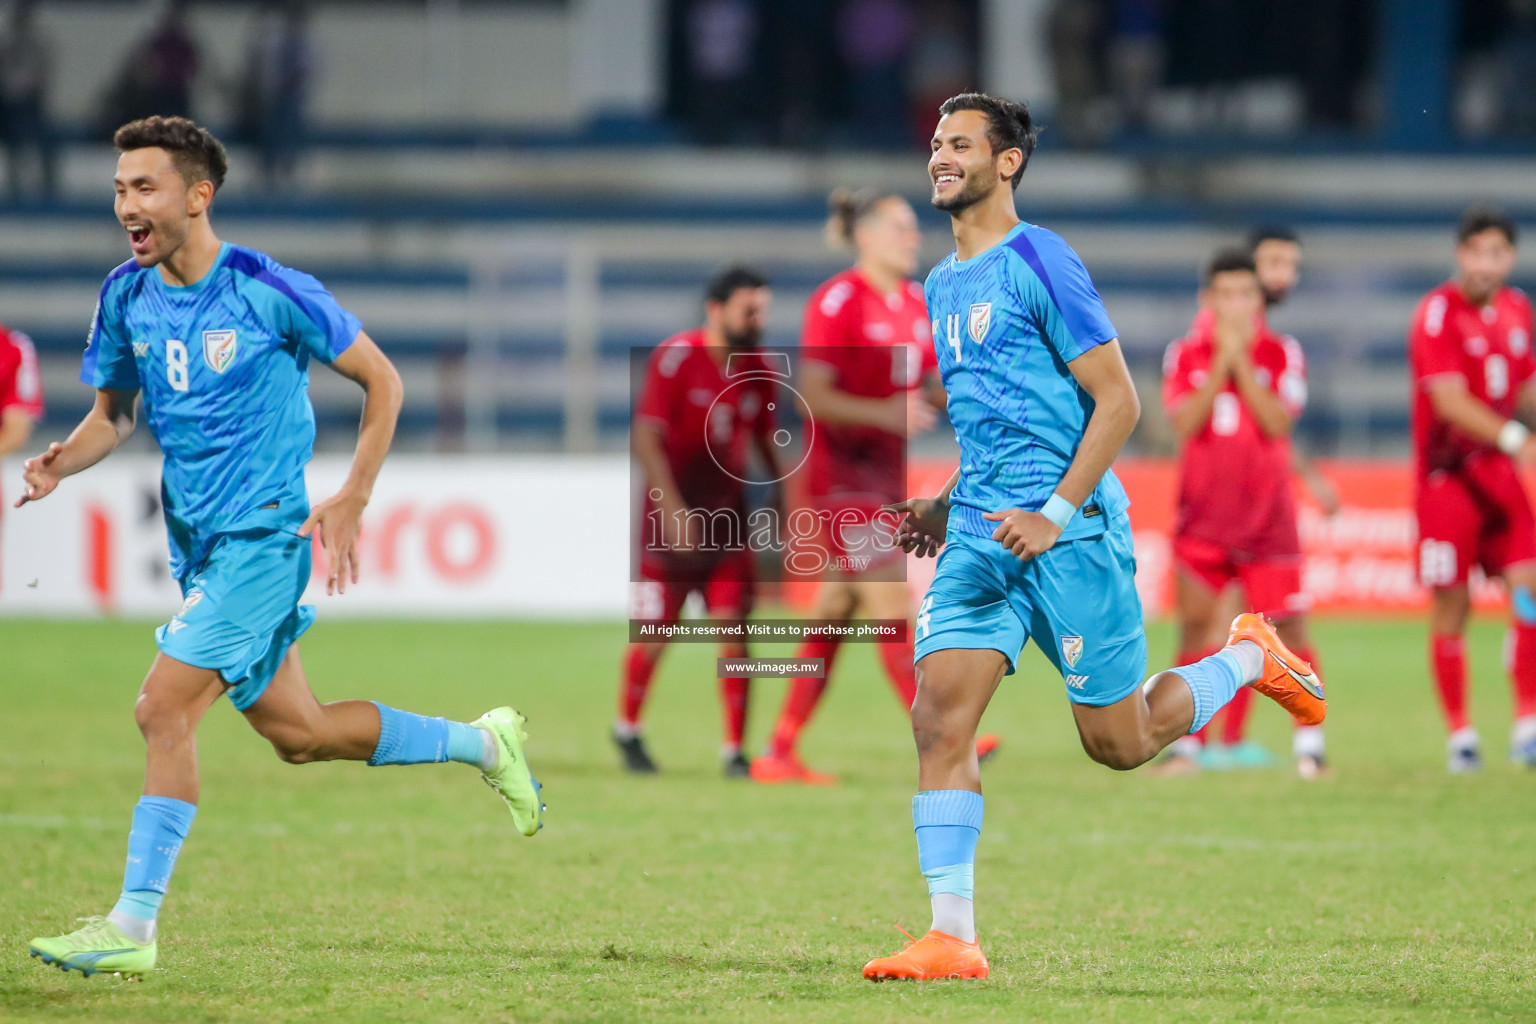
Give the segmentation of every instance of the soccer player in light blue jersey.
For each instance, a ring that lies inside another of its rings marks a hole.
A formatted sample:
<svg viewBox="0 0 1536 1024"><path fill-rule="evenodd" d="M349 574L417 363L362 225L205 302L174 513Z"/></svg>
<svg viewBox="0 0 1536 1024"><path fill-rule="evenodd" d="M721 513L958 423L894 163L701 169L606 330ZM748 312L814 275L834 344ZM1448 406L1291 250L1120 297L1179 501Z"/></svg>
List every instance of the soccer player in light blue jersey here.
<svg viewBox="0 0 1536 1024"><path fill-rule="evenodd" d="M927 557L944 548L916 621L917 694L911 717L919 758L919 790L912 807L921 870L928 882L933 914L931 931L898 953L870 961L863 973L869 979L985 978L990 968L976 937L973 903L975 852L984 815L974 741L988 701L1031 637L1062 675L1084 749L1097 762L1122 771L1140 766L1177 738L1199 728L1243 686L1252 685L1310 724L1321 720L1327 704L1312 668L1287 650L1262 616L1238 616L1225 649L1199 662L1145 678L1147 653L1125 493L1110 467L1137 422L1140 407L1115 331L1082 262L1059 235L1019 220L1013 198L1037 137L1025 105L973 92L944 102L929 161L933 206L950 213L957 249L930 272L924 290L949 410L961 451L960 467L937 498L902 501L898 539L906 549Z"/></svg>
<svg viewBox="0 0 1536 1024"><path fill-rule="evenodd" d="M84 359L82 379L97 389L94 407L68 439L26 462L24 504L46 498L63 480L108 456L135 427L138 400L164 456L162 495L173 572L185 598L178 613L155 633L159 651L138 695L134 716L148 746L144 793L134 809L122 893L111 912L66 935L32 940L30 953L64 970L141 975L155 966L157 916L177 856L192 824L199 795L195 727L222 693L286 762L357 760L380 765L457 761L474 765L507 803L519 831L532 836L541 825L542 804L523 752L522 717L510 708L495 708L472 724L424 717L363 700L319 704L305 677L295 641L313 623L314 608L298 604L311 575L311 535L317 530L329 563L328 593L340 593L359 576L355 545L363 512L392 437L402 397L401 379L376 344L316 280L251 249L220 242L209 223L210 208L228 166L223 146L187 119L151 117L117 131L116 211L134 256L106 277ZM310 508L303 479L316 432L307 390L310 361L323 362L364 389L364 409L353 467L340 492Z"/></svg>

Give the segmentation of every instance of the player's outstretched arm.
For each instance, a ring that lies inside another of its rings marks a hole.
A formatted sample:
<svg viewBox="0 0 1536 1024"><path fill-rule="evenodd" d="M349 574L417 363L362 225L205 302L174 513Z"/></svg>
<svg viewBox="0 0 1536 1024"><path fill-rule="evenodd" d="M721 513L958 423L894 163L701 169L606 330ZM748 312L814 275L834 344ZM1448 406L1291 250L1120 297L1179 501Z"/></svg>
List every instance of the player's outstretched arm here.
<svg viewBox="0 0 1536 1024"><path fill-rule="evenodd" d="M364 389L365 397L358 442L349 476L337 494L315 505L298 534L306 538L318 527L329 565L327 594L344 592L346 583L359 580L355 548L362 516L383 461L391 444L403 398L403 385L394 366L368 335L361 331L351 345L329 365Z"/></svg>
<svg viewBox="0 0 1536 1024"><path fill-rule="evenodd" d="M1083 505L1128 440L1140 417L1140 402L1116 338L1094 348L1068 363L1069 372L1096 403L1074 458L1054 492L1075 510ZM1000 523L992 537L1020 558L1028 560L1051 548L1065 528L1042 512L1014 508L986 513L984 518Z"/></svg>
<svg viewBox="0 0 1536 1024"><path fill-rule="evenodd" d="M53 491L64 477L80 472L105 458L134 430L136 419L137 390L99 389L92 409L63 443L53 442L44 453L26 460L23 467L25 490L15 507L44 498Z"/></svg>

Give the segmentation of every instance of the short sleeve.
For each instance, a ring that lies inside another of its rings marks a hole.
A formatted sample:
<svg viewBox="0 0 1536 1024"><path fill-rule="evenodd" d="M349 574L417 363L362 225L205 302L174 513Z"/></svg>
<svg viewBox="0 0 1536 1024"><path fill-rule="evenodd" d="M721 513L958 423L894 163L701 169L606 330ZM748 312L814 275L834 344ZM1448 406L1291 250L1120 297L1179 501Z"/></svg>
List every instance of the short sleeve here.
<svg viewBox="0 0 1536 1024"><path fill-rule="evenodd" d="M1070 362L1094 348L1116 339L1118 334L1085 267L1075 252L1056 234L1044 230L1022 232L1006 243L1017 257L1008 261L1017 293L1040 332L1065 362Z"/></svg>
<svg viewBox="0 0 1536 1024"><path fill-rule="evenodd" d="M289 339L295 341L315 358L325 363L331 363L350 347L362 329L360 320L340 305L329 291L313 276L287 268L276 268L269 283L288 299L286 321L280 325Z"/></svg>
<svg viewBox="0 0 1536 1024"><path fill-rule="evenodd" d="M110 276L104 284L94 313L82 363L81 381L93 387L117 390L138 390L141 386L140 376L116 297L115 280Z"/></svg>
<svg viewBox="0 0 1536 1024"><path fill-rule="evenodd" d="M1409 343L1415 377L1419 385L1438 377L1452 376L1465 379L1462 341L1447 323L1448 303L1446 296L1437 292L1429 296L1416 311L1410 328Z"/></svg>
<svg viewBox="0 0 1536 1024"><path fill-rule="evenodd" d="M1165 351L1163 362L1163 403L1165 411L1171 413L1181 401L1196 389L1193 376L1192 346L1183 338L1171 343Z"/></svg>
<svg viewBox="0 0 1536 1024"><path fill-rule="evenodd" d="M0 380L0 413L13 409L19 409L36 421L42 418L44 410L40 375L35 350L31 340L27 335L14 331L9 333L9 340L15 356L13 369ZM5 332L0 329L0 338L4 338Z"/></svg>
<svg viewBox="0 0 1536 1024"><path fill-rule="evenodd" d="M1532 348L1533 331L1536 331L1536 323L1533 323L1532 308L1528 301L1522 303L1521 332L1521 340L1512 370L1512 385L1517 388L1527 386L1536 375L1536 352Z"/></svg>
<svg viewBox="0 0 1536 1024"><path fill-rule="evenodd" d="M805 308L802 325L801 345L804 361L827 365L840 372L847 370L842 354L848 349L861 343L858 302L854 283L846 279L836 281L814 295Z"/></svg>
<svg viewBox="0 0 1536 1024"><path fill-rule="evenodd" d="M1294 337L1286 336L1280 339L1283 361L1275 385L1275 391L1284 409L1293 420L1303 412L1308 400L1308 384L1304 352L1299 342Z"/></svg>
<svg viewBox="0 0 1536 1024"><path fill-rule="evenodd" d="M664 344L653 351L648 361L640 392L636 402L635 421L645 421L665 432L672 422L675 395L680 367L690 352L687 346L674 344Z"/></svg>

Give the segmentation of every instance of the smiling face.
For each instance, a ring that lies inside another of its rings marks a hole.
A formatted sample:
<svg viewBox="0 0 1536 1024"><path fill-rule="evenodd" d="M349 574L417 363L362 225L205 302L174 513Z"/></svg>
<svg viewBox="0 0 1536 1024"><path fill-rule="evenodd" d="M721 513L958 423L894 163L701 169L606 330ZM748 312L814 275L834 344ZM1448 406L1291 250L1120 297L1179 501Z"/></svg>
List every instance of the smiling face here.
<svg viewBox="0 0 1536 1024"><path fill-rule="evenodd" d="M1484 304L1490 301L1499 288L1503 287L1513 270L1516 260L1516 249L1502 229L1491 227L1472 235L1457 246L1456 255L1459 282L1464 295L1473 303Z"/></svg>
<svg viewBox="0 0 1536 1024"><path fill-rule="evenodd" d="M1018 149L1009 149L995 155L987 135L988 119L984 112L973 110L959 110L941 118L931 141L931 155L928 167L933 186L932 205L936 208L954 214L988 198L1016 172L1024 156Z"/></svg>
<svg viewBox="0 0 1536 1024"><path fill-rule="evenodd" d="M172 256L188 238L193 216L203 213L212 199L212 183L202 179L189 185L166 150L156 147L127 150L120 155L114 182L116 216L127 232L134 260L141 267L155 266Z"/></svg>

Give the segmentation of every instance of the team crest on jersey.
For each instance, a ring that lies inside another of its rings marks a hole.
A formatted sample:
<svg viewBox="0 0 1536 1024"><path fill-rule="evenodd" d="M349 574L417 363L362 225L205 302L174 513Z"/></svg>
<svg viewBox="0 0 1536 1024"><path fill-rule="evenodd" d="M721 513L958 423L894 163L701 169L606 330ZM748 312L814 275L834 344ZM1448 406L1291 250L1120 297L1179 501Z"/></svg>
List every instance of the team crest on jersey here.
<svg viewBox="0 0 1536 1024"><path fill-rule="evenodd" d="M1068 668L1075 668L1083 652L1084 642L1082 636L1072 636L1062 635L1060 639L1063 659Z"/></svg>
<svg viewBox="0 0 1536 1024"><path fill-rule="evenodd" d="M203 592L194 588L186 596L183 604L177 614L177 617L183 617L204 598Z"/></svg>
<svg viewBox="0 0 1536 1024"><path fill-rule="evenodd" d="M972 304L969 309L968 328L970 336L975 343L981 344L989 329L992 311L992 302Z"/></svg>
<svg viewBox="0 0 1536 1024"><path fill-rule="evenodd" d="M235 359L237 352L237 338L235 329L203 331L203 349L207 365L215 372L221 374L225 372Z"/></svg>

